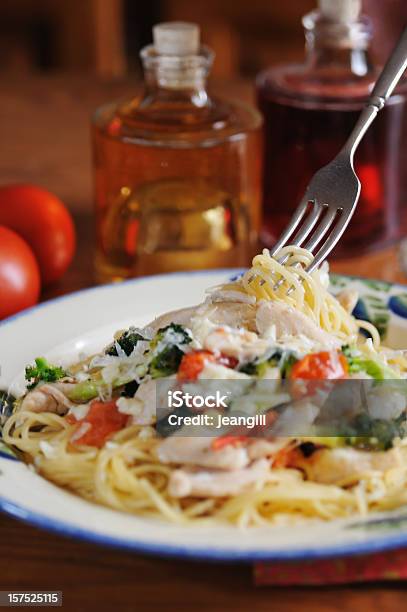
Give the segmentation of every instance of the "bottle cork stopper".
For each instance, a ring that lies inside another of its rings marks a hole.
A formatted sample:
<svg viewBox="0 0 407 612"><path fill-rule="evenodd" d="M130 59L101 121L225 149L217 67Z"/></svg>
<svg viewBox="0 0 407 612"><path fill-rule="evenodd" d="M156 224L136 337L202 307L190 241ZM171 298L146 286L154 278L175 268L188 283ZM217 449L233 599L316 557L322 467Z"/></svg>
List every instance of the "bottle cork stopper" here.
<svg viewBox="0 0 407 612"><path fill-rule="evenodd" d="M318 0L320 12L322 16L329 20L341 23L348 23L357 21L362 9L362 0Z"/></svg>
<svg viewBox="0 0 407 612"><path fill-rule="evenodd" d="M153 34L154 46L157 53L161 55L194 55L198 54L200 46L200 30L198 25L192 23L182 22L165 22L157 25L153 27Z"/></svg>

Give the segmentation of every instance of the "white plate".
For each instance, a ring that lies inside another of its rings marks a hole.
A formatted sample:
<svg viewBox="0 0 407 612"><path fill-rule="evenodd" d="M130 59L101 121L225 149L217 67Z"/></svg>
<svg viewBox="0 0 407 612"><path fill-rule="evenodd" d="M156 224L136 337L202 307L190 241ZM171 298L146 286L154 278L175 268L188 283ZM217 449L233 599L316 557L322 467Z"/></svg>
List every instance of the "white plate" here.
<svg viewBox="0 0 407 612"><path fill-rule="evenodd" d="M229 561L242 561L315 558L377 551L407 545L407 509L362 519L358 517L326 523L316 521L306 526L254 528L243 531L230 526L202 527L181 527L157 520L150 520L122 513L92 504L59 488L31 471L26 465L7 456L0 450L0 508L11 515L48 530L110 546L116 546L144 553L190 558ZM130 324L143 325L157 315L175 308L200 303L207 287L218 284L237 271L223 270L163 275L138 279L117 285L104 286L75 293L40 305L5 321L0 326L0 388L8 387L12 382L14 391L22 387L24 366L40 355L72 361L81 353L90 353L101 348L110 341L113 332ZM379 322L386 337L396 339L399 346L407 346L406 303L407 287L340 278L336 279L334 289L349 284L356 285L363 295L357 312Z"/></svg>

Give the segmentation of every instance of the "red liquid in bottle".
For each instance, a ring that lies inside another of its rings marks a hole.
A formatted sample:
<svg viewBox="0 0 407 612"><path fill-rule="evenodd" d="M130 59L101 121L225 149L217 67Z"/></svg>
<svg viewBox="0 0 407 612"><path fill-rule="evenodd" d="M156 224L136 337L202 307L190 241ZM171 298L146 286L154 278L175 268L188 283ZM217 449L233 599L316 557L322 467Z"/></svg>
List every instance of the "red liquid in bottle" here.
<svg viewBox="0 0 407 612"><path fill-rule="evenodd" d="M378 71L370 66L364 49L345 49L319 48L322 37L320 33L317 42L313 39L307 63L302 66L283 66L266 71L257 78L258 105L264 116L264 138L263 219L262 238L266 246L272 246L278 238L304 194L306 187L314 173L333 159L339 152L355 125L361 110L376 79ZM355 156L355 169L362 185L361 196L352 221L334 252L335 256L353 255L386 245L406 233L407 205L407 90L405 85L399 88L379 114L360 144ZM303 19L307 28L322 28L315 13ZM355 65L360 74L353 73Z"/></svg>
<svg viewBox="0 0 407 612"><path fill-rule="evenodd" d="M334 158L345 142L357 120L360 110L325 110L321 108L304 108L280 103L268 98L265 90L259 90L259 106L264 116L265 154L263 187L264 191L263 210L263 241L271 246L278 238L303 196L306 187L315 172ZM346 254L384 245L401 237L405 228L405 211L407 203L406 159L400 155L400 142L403 137L407 143L407 108L404 98L395 98L382 111L360 145L355 157L355 169L362 185L361 196L354 216L343 238L335 251L335 255Z"/></svg>

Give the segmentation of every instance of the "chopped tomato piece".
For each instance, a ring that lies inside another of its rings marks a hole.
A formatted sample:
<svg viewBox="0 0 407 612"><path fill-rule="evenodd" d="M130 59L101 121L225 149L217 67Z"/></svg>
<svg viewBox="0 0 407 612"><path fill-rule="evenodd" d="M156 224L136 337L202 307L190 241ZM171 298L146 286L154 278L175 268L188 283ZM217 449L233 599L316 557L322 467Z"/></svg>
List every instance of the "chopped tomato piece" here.
<svg viewBox="0 0 407 612"><path fill-rule="evenodd" d="M201 350L197 350L183 355L177 375L178 380L196 380L204 368L206 360L214 362L215 358L214 354L209 351Z"/></svg>
<svg viewBox="0 0 407 612"><path fill-rule="evenodd" d="M347 378L348 372L348 364L344 355L337 351L326 352L315 353L307 355L302 359L293 365L290 375L291 380L296 381L292 386L292 393L296 398L306 395L314 394L319 389L325 389L324 380L334 380ZM303 382L311 380L316 381L315 383Z"/></svg>
<svg viewBox="0 0 407 612"><path fill-rule="evenodd" d="M119 412L115 401L105 402L94 400L91 404L88 413L84 418L77 421L77 426L71 440L71 444L93 446L100 448L104 445L105 441L115 433L125 427L129 416ZM82 426L84 433L76 438L75 433L79 433Z"/></svg>
<svg viewBox="0 0 407 612"><path fill-rule="evenodd" d="M329 380L345 378L348 372L348 366L347 361L344 355L336 351L324 352L309 354L295 364L292 368L290 377L293 379L306 379Z"/></svg>
<svg viewBox="0 0 407 612"><path fill-rule="evenodd" d="M213 440L213 441L211 446L213 450L219 450L225 447L230 445L234 446L239 444L248 440L248 437L243 435L223 435Z"/></svg>
<svg viewBox="0 0 407 612"><path fill-rule="evenodd" d="M295 467L297 458L298 458L300 452L297 447L294 448L289 446L280 450L276 455L274 459L272 464L273 468L278 468Z"/></svg>
<svg viewBox="0 0 407 612"><path fill-rule="evenodd" d="M239 364L238 359L232 356L229 356L222 353L216 360L217 363L226 367L233 369Z"/></svg>
<svg viewBox="0 0 407 612"><path fill-rule="evenodd" d="M178 380L184 381L187 380L196 380L201 372L203 371L206 361L215 362L229 368L235 368L238 363L236 358L222 354L218 356L207 350L198 350L191 352L184 355L181 361L177 376Z"/></svg>
<svg viewBox="0 0 407 612"><path fill-rule="evenodd" d="M250 429L244 426L241 426L233 428L234 434L225 434L213 440L211 447L214 450L218 450L229 445L237 445L241 443L246 442L255 438L260 434L260 437L264 437L264 434L267 433L267 428L272 427L272 426L278 417L278 413L272 410L266 413L266 426L260 425Z"/></svg>

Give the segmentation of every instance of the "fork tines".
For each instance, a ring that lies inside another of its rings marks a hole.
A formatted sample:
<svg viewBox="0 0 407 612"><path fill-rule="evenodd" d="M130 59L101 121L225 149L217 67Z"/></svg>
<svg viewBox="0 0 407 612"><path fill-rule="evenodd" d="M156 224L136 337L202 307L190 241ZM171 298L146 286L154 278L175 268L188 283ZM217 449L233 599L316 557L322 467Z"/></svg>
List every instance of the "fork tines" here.
<svg viewBox="0 0 407 612"><path fill-rule="evenodd" d="M291 220L278 241L270 251L270 255L283 265L288 261L291 254L287 253L279 258L278 254L286 245L301 247L311 252L323 241L324 237L328 236L318 252L306 270L311 272L318 267L335 245L345 229L349 219L342 209L319 204L316 199L312 200L304 198L295 211ZM281 279L272 287L276 289L282 285L285 280ZM253 274L248 282L252 283L257 275ZM262 278L259 285L263 285L267 282Z"/></svg>

